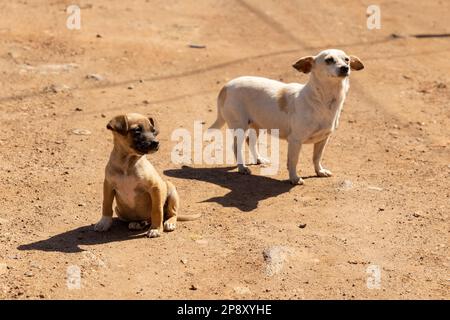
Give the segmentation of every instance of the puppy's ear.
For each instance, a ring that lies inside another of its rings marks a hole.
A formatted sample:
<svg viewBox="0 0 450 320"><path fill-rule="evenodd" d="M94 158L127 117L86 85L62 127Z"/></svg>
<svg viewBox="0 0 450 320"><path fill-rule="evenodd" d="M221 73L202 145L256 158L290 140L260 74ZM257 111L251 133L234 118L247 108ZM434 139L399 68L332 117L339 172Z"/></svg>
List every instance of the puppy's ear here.
<svg viewBox="0 0 450 320"><path fill-rule="evenodd" d="M120 133L118 134L126 135L128 131L128 121L126 116L125 115L121 115L113 118L107 125L107 129L114 131Z"/></svg>
<svg viewBox="0 0 450 320"><path fill-rule="evenodd" d="M149 119L151 126L152 124L153 129L153 133L155 136L159 134L159 127L154 119L155 118L150 117L147 119Z"/></svg>
<svg viewBox="0 0 450 320"><path fill-rule="evenodd" d="M299 60L294 64L293 63L293 67L299 71L308 74L306 73L310 73L315 62L314 57L312 56L306 56L308 57L304 57Z"/></svg>
<svg viewBox="0 0 450 320"><path fill-rule="evenodd" d="M363 64L359 58L355 56L350 56L350 64L351 70L355 70L356 71L364 69L364 65Z"/></svg>

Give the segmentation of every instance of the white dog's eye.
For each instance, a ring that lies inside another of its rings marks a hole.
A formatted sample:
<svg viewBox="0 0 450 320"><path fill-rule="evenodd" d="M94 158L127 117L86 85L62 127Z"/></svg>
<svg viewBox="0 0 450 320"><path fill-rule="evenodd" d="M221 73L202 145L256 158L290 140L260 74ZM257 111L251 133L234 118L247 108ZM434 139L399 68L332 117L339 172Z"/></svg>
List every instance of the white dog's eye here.
<svg viewBox="0 0 450 320"><path fill-rule="evenodd" d="M325 61L327 64L331 64L335 63L335 61L333 57L328 57L330 58L326 58Z"/></svg>
<svg viewBox="0 0 450 320"><path fill-rule="evenodd" d="M347 57L346 57L343 59L347 62L349 62L350 59Z"/></svg>

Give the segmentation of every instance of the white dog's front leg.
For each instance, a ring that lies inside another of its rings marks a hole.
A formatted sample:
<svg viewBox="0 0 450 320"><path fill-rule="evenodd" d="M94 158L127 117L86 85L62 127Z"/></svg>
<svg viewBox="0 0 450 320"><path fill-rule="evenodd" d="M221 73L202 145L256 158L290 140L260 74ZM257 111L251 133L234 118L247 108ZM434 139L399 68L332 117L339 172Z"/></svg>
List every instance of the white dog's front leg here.
<svg viewBox="0 0 450 320"><path fill-rule="evenodd" d="M327 143L329 138L327 136L327 138L315 144L314 143L313 160L314 166L316 174L320 177L328 177L332 176L332 172L322 167L321 160L322 160L323 152Z"/></svg>
<svg viewBox="0 0 450 320"><path fill-rule="evenodd" d="M289 173L289 177L291 184L298 185L302 185L304 182L302 178L297 175L296 169L298 161L301 148L301 144L299 141L295 140L288 140L288 155L287 166Z"/></svg>

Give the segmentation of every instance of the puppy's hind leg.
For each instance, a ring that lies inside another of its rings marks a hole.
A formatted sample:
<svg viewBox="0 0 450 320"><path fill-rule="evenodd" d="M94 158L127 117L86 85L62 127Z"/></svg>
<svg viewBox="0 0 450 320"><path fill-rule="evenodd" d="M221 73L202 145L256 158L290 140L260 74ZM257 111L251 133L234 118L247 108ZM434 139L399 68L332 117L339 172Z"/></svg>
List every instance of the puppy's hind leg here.
<svg viewBox="0 0 450 320"><path fill-rule="evenodd" d="M132 221L134 222L129 222L128 227L129 230L137 231L145 229L149 224L147 221Z"/></svg>
<svg viewBox="0 0 450 320"><path fill-rule="evenodd" d="M179 207L179 197L175 187L171 182L167 181L168 192L168 196L165 204L164 211L165 220L164 225L164 231L168 232L176 230L177 214Z"/></svg>

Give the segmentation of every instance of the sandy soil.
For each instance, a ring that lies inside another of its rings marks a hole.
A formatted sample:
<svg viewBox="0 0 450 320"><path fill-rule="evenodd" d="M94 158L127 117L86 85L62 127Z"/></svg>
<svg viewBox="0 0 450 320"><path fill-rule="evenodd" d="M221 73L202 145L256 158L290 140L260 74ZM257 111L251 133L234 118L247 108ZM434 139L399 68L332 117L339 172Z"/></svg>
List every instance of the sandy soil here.
<svg viewBox="0 0 450 320"><path fill-rule="evenodd" d="M0 298L41 299L61 298L204 299L226 298L247 299L374 299L449 298L449 230L450 38L394 38L390 34L449 33L450 2L446 1L381 1L382 29L369 31L366 26L366 8L372 1L297 1L293 0L107 1L80 1L82 30L67 30L65 7L74 1L21 0L0 2ZM340 48L363 59L366 69L351 76L351 86L340 125L325 154L324 164L334 172L334 178L314 178L310 145L303 148L299 166L303 177L308 177L304 186L292 187L286 182L286 142L280 142L282 168L277 176L240 176L234 167L197 165L186 168L171 163L170 153L175 144L169 137L174 129L182 127L192 131L195 119L210 124L215 120L215 96L226 81L241 75L258 75L291 82L305 82L308 78L290 67L297 58L331 47ZM178 231L151 240L116 221L110 233L96 234L92 226L100 218L103 172L113 141L105 126L112 116L131 111L154 115L161 125L161 150L149 158L161 174L175 183L181 196L183 214L203 213L199 221L180 223ZM81 269L81 289L67 289L67 268L74 265ZM381 288L367 288L368 266L381 269ZM90 130L88 135L74 135L73 129ZM189 48L189 44L207 45L204 49ZM85 78L90 74L100 74L101 80ZM264 258L263 251L273 254L271 262Z"/></svg>

